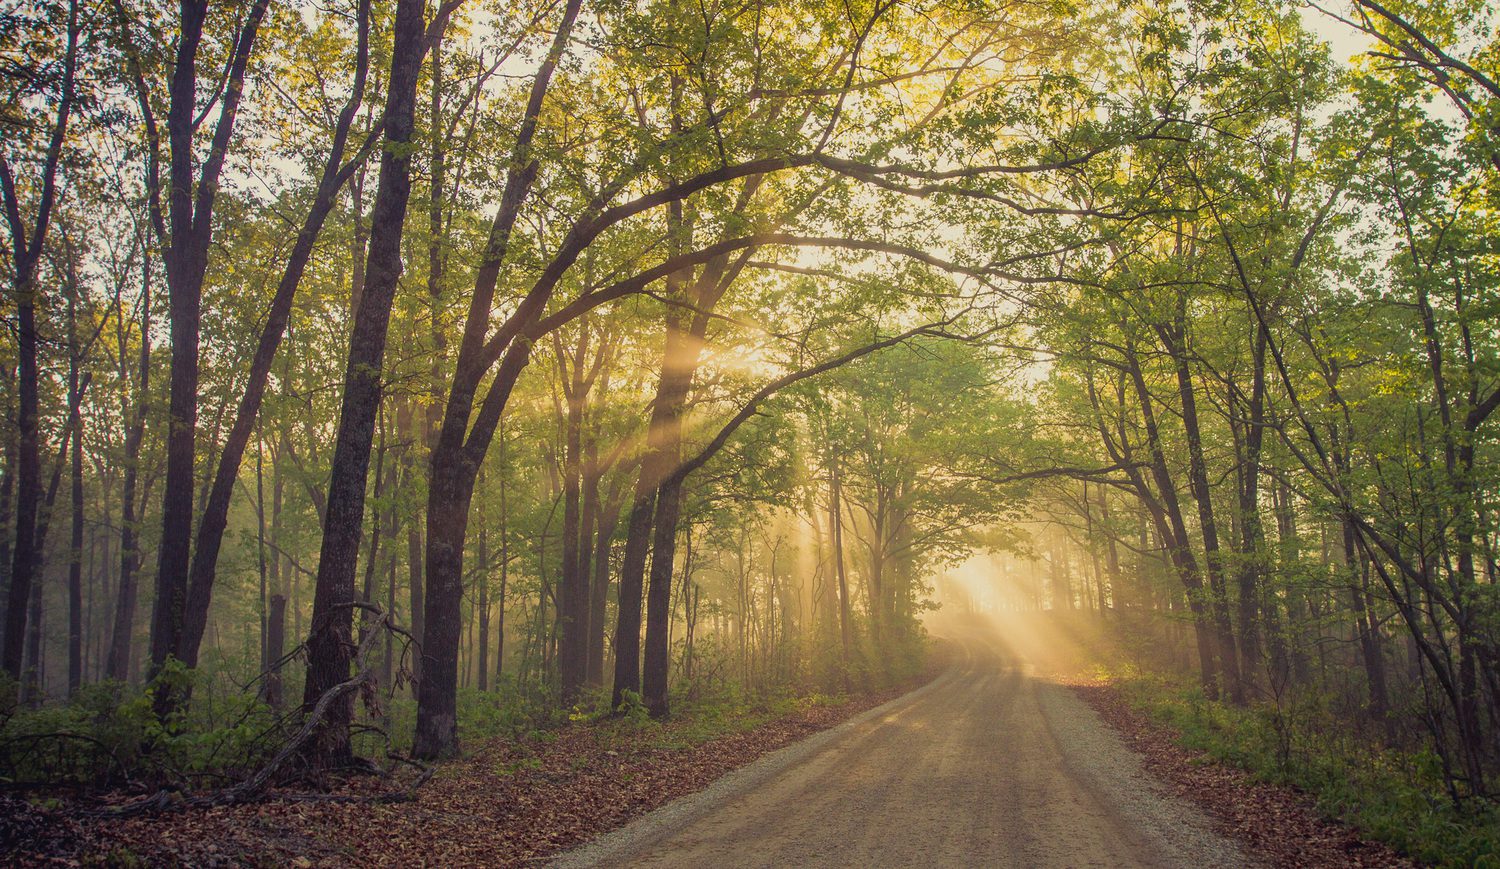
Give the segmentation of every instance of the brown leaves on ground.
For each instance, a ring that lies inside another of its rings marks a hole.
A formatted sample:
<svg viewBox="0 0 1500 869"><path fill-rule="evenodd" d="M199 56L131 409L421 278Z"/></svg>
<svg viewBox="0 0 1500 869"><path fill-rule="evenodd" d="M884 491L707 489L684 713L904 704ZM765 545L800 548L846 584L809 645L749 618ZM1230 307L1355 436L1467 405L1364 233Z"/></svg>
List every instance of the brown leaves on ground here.
<svg viewBox="0 0 1500 869"><path fill-rule="evenodd" d="M1254 780L1247 772L1212 760L1207 755L1180 745L1174 732L1135 710L1112 684L1098 682L1075 682L1071 686L1121 737L1125 744L1143 757L1145 769L1177 795L1197 805L1226 834L1239 841L1249 854L1275 867L1411 867L1416 865L1384 844L1363 839L1355 830L1325 817L1307 795L1289 787Z"/></svg>
<svg viewBox="0 0 1500 869"><path fill-rule="evenodd" d="M836 705L806 705L752 728L694 744L691 719L638 729L621 720L571 725L535 741L495 740L465 759L442 766L411 803L333 802L334 798L374 797L392 784L376 779L355 779L318 801L275 797L256 804L168 812L125 819L103 819L8 799L0 804L0 864L28 866L131 865L203 867L257 865L309 867L342 866L521 866L578 844L706 785L733 769L899 695L907 688L860 695Z"/></svg>

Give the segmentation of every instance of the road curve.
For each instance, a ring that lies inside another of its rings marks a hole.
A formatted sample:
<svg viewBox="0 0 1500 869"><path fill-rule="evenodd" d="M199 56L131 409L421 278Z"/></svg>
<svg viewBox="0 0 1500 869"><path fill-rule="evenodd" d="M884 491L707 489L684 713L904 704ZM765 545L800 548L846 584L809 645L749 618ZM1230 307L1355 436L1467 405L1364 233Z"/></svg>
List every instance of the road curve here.
<svg viewBox="0 0 1500 869"><path fill-rule="evenodd" d="M553 861L552 866L795 867L811 866L1238 867L1250 862L1231 841L1215 833L1197 809L1167 795L1142 769L1138 758L1070 690L1038 677L995 636L967 632L958 638L963 652L946 672L922 688L726 776L704 791L681 799Z"/></svg>

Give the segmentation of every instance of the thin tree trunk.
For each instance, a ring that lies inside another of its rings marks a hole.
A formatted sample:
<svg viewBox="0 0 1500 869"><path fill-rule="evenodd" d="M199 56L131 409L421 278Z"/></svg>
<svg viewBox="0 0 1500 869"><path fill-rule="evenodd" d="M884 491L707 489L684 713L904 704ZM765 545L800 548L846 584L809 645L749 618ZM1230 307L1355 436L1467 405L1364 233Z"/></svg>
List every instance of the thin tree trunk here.
<svg viewBox="0 0 1500 869"><path fill-rule="evenodd" d="M22 683L22 702L34 706L40 704L44 685L42 632L43 600L43 582L45 563L39 558L36 568L38 581L33 582L26 609L25 662L25 677ZM53 465L45 497L40 509L35 534L35 548L39 556L46 552L46 541L60 488L63 470L67 466L70 447L78 433L73 424L64 427L63 438ZM74 408L70 406L67 418L75 423L78 418ZM88 380L86 377L80 387L79 398L86 387Z"/></svg>
<svg viewBox="0 0 1500 869"><path fill-rule="evenodd" d="M69 2L61 93L38 184L39 196L29 233L22 220L20 195L8 162L0 161L0 188L9 235L17 335L17 442L15 527L0 665L11 678L21 682L27 620L34 600L40 613L39 597L34 593L40 581L41 544L36 540L41 479L39 431L39 377L36 317L38 266L45 249L48 228L57 199L57 171L61 163L69 119L74 106L74 88L79 52L79 2Z"/></svg>
<svg viewBox="0 0 1500 869"><path fill-rule="evenodd" d="M490 618L488 592L489 588L490 557L486 523L481 523L478 543L479 573L477 689L482 692L489 689L489 661L488 657Z"/></svg>
<svg viewBox="0 0 1500 869"><path fill-rule="evenodd" d="M1380 646L1377 626L1373 621L1363 589L1364 573L1369 569L1357 551L1356 536L1352 523L1346 521L1341 523L1344 562L1343 566L1351 597L1351 607L1353 611L1360 648L1369 690L1369 713L1373 720L1384 724L1389 704L1383 656Z"/></svg>
<svg viewBox="0 0 1500 869"><path fill-rule="evenodd" d="M397 562L398 558L395 542L399 529L398 509L389 510L387 533L392 543L387 559L386 582L386 613L394 618L396 611ZM379 685L388 690L394 686L395 664L394 656L397 639L393 632L386 631ZM399 481L393 489L399 490Z"/></svg>
<svg viewBox="0 0 1500 869"><path fill-rule="evenodd" d="M562 471L564 517L561 547L561 576L559 586L559 620L561 627L561 643L559 653L560 697L564 709L576 702L586 676L589 588L583 523L581 513L582 483L582 434L586 384L584 368L589 346L589 329L586 321L578 324L579 337L572 356L571 373L560 341L555 341L566 406L564 417L564 457Z"/></svg>
<svg viewBox="0 0 1500 869"><path fill-rule="evenodd" d="M845 690L850 690L850 673L853 662L853 649L851 607L844 558L842 510L842 494L841 477L837 460L833 458L830 462L830 530L837 585L842 663L841 671Z"/></svg>
<svg viewBox="0 0 1500 869"><path fill-rule="evenodd" d="M495 663L496 689L500 688L504 665L505 629L505 619L508 585L509 547L508 502L506 488L502 485L500 492L500 581L498 597ZM502 449L504 443L502 432Z"/></svg>
<svg viewBox="0 0 1500 869"><path fill-rule="evenodd" d="M3 645L3 635L8 617L10 577L12 566L12 546L14 533L15 487L18 453L16 438L7 436L4 441L4 463L3 474L0 478L0 589L4 590L0 595L0 604L7 608L0 611L0 645ZM12 410L7 401L7 410ZM14 390L6 390L10 395Z"/></svg>
<svg viewBox="0 0 1500 869"><path fill-rule="evenodd" d="M257 540L257 561L259 585L258 605L259 625L259 656L261 673L265 673L270 667L267 638L269 615L269 599L270 585L268 571L267 544L267 528L264 492L263 441L257 438L256 463L255 461Z"/></svg>
<svg viewBox="0 0 1500 869"><path fill-rule="evenodd" d="M1193 619L1202 682L1206 693L1213 699L1218 691L1214 644L1203 592L1203 584L1196 559L1192 551L1175 484L1168 468L1150 395L1133 348L1127 356L1127 372L1135 391L1151 457L1150 470L1157 489L1157 501L1148 500L1144 480L1136 479L1137 471L1128 471L1168 552L1169 559L1183 586ZM1120 397L1123 404L1123 384Z"/></svg>
<svg viewBox="0 0 1500 869"><path fill-rule="evenodd" d="M537 176L538 163L532 158L532 142L552 77L567 48L582 0L568 0L546 57L533 78L530 93L512 151L503 192L476 277L438 435L432 451L428 505L426 558L427 577L423 677L419 684L417 726L413 752L426 760L457 752L456 697L459 616L463 582L463 548L475 476L519 374L528 362L532 335L520 342L512 340L535 322L547 300L547 290L533 287L497 335L489 336L494 296L515 222ZM491 346L502 348L496 354L503 359L471 428L470 422L479 385L493 362L487 358Z"/></svg>
<svg viewBox="0 0 1500 869"><path fill-rule="evenodd" d="M1253 690L1256 685L1255 675L1262 662L1261 623L1271 618L1259 605L1263 596L1265 535L1260 515L1260 469L1264 435L1263 419L1266 384L1265 372L1266 342L1263 334L1257 330L1252 356L1252 382L1243 455L1239 464L1242 482L1238 494L1238 512L1240 536L1238 580L1241 664L1246 683Z"/></svg>
<svg viewBox="0 0 1500 869"><path fill-rule="evenodd" d="M283 680L281 670L281 659L285 653L286 613L288 601L287 584L293 576L290 567L285 573L282 569L284 559L281 550L282 509L285 484L277 454L273 451L271 494L271 512L269 525L270 557L268 565L269 598L266 620L266 633L265 672L262 691L263 698L272 709L281 710L284 700Z"/></svg>
<svg viewBox="0 0 1500 869"><path fill-rule="evenodd" d="M420 681L422 661L421 646L425 633L425 623L423 561L424 546L421 523L417 515L407 520L406 549L410 630L418 645L414 652L411 664L414 680ZM414 457L417 433L414 427L414 411L410 397L403 395L397 399L397 420L398 436L403 446L401 464L403 481L409 486L417 473Z"/></svg>
<svg viewBox="0 0 1500 869"><path fill-rule="evenodd" d="M83 679L83 579L82 575L84 534L83 427L81 410L80 377L81 352L77 331L78 284L71 246L64 231L63 237L67 260L65 285L67 290L68 352L68 391L71 414L69 424L73 430L70 483L71 519L68 567L68 696L72 696L81 688Z"/></svg>
<svg viewBox="0 0 1500 869"><path fill-rule="evenodd" d="M139 519L137 515L137 489L142 447L149 404L151 353L151 287L152 273L148 247L142 274L141 319L134 409L122 408L123 416L130 421L126 436L121 504L120 554L119 583L112 635L106 666L106 676L124 682L130 679L135 615L137 604L137 581L143 558L139 544Z"/></svg>
<svg viewBox="0 0 1500 869"><path fill-rule="evenodd" d="M598 687L604 684L606 648L605 639L605 626L610 578L610 557L614 533L618 524L619 506L617 501L604 506L597 514L597 530L595 534L589 609L589 642L586 681L591 686ZM593 491L592 500L598 501L598 475L590 480L590 487Z"/></svg>
<svg viewBox="0 0 1500 869"><path fill-rule="evenodd" d="M1200 531L1204 541L1204 560L1210 595L1209 605L1215 629L1221 669L1225 675L1231 701L1237 704L1245 703L1245 690L1241 675L1238 652L1231 620L1217 525L1204 456L1193 381L1187 357L1186 336L1183 316L1180 311L1174 328L1160 330L1173 357L1189 457L1189 487L1197 507Z"/></svg>

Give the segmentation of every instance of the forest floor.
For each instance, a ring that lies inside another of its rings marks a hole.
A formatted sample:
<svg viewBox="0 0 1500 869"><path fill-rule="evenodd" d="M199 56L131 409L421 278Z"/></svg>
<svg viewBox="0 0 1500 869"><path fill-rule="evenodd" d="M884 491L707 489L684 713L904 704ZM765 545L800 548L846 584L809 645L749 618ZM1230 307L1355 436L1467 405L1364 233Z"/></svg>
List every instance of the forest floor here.
<svg viewBox="0 0 1500 869"><path fill-rule="evenodd" d="M294 866L527 866L627 822L681 796L701 789L731 770L888 701L931 679L942 665L936 658L921 677L897 687L839 698L811 698L745 708L705 707L662 723L624 719L578 722L523 738L495 738L461 760L441 765L410 802L375 803L392 784L374 777L357 777L312 800L303 793L273 794L254 804L209 808L186 808L125 818L100 818L93 812L99 805L0 797L0 864L11 866Z"/></svg>

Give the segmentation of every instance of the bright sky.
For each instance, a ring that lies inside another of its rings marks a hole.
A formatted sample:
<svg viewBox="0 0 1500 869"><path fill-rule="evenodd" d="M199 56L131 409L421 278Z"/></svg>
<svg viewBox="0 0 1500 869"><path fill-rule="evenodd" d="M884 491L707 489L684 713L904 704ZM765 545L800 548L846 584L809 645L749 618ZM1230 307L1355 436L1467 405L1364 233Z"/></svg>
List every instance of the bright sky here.
<svg viewBox="0 0 1500 869"><path fill-rule="evenodd" d="M1365 51L1371 44L1370 37L1310 5L1304 4L1299 7L1304 25L1307 29L1329 43L1335 60L1346 62L1352 57ZM1335 2L1320 5L1332 12L1343 15L1348 11L1346 4Z"/></svg>

